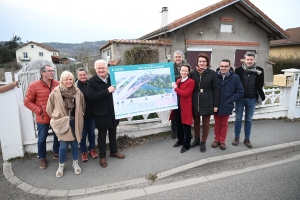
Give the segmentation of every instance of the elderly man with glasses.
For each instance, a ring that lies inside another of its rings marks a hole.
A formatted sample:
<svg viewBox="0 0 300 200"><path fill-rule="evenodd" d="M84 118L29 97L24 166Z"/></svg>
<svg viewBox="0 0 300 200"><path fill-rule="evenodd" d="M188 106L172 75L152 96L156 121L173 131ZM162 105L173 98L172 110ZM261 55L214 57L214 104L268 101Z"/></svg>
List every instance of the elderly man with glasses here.
<svg viewBox="0 0 300 200"><path fill-rule="evenodd" d="M54 80L54 71L51 65L43 65L40 69L41 79L30 84L24 101L24 105L29 109L36 114L36 119L38 131L38 140L37 144L38 146L39 168L43 169L47 168L46 151L46 140L48 135L48 131L50 126L50 118L46 111L46 107L49 95L54 88L59 85L58 81ZM59 143L56 134L53 134L54 139L53 144L53 158L58 160L59 147Z"/></svg>

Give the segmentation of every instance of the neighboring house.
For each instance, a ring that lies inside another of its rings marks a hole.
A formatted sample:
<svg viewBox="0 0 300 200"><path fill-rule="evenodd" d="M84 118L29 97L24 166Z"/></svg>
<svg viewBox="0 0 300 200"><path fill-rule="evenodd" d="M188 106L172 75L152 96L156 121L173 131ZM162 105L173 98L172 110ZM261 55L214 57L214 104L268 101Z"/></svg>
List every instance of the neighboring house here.
<svg viewBox="0 0 300 200"><path fill-rule="evenodd" d="M211 59L211 65L212 69L216 69L222 59L226 58L231 60L232 66L238 67L241 66L244 55L247 50L255 51L257 54L257 64L265 69L266 73L265 78L265 82L273 82L272 65L267 63L269 52L270 40L288 39L289 35L266 15L252 3L248 0L224 0L181 18L139 38L138 39L144 41L154 40L170 41L171 45L166 48L164 46L161 51L164 55L159 55L160 62L166 62L168 57L172 57L172 53L176 50L182 50L186 55L186 59L194 69L196 65L196 58L199 53L204 52L208 54ZM112 57L123 54L126 45L122 44L117 47L114 46L111 50ZM102 54L105 49L101 48ZM109 50L109 45L105 48Z"/></svg>
<svg viewBox="0 0 300 200"><path fill-rule="evenodd" d="M289 39L275 40L270 42L270 47L269 56L272 57L282 57L300 58L300 27L296 27L298 28L292 28L285 30L290 36L290 38Z"/></svg>
<svg viewBox="0 0 300 200"><path fill-rule="evenodd" d="M60 61L62 64L69 64L77 62L77 60L73 58L65 57L63 58L61 58Z"/></svg>
<svg viewBox="0 0 300 200"><path fill-rule="evenodd" d="M159 60L161 61L166 59L164 56L165 54L163 46L170 46L170 42L165 42L158 40L148 40L150 41L144 40L133 40L135 39L129 40L131 39L125 40L120 40L116 39L114 40L110 40L104 45L100 48L100 54L102 55L102 59L106 60L110 65L125 65L126 61L124 53L129 50L136 46L142 45L145 46L152 48L162 47L163 48L158 48Z"/></svg>
<svg viewBox="0 0 300 200"><path fill-rule="evenodd" d="M24 66L28 63L35 60L39 59L43 59L47 60L56 64L59 63L60 59L58 50L44 44L31 41L24 44L22 45L15 49L14 49L16 52L16 56L17 62Z"/></svg>

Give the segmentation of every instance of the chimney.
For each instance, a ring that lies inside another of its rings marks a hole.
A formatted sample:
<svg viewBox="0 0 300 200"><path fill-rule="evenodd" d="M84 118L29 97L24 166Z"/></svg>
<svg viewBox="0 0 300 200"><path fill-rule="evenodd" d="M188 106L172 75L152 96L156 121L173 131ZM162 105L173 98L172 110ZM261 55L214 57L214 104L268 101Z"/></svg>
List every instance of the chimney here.
<svg viewBox="0 0 300 200"><path fill-rule="evenodd" d="M168 7L162 7L162 12L161 10L162 16L162 27L163 27L167 26L168 22Z"/></svg>

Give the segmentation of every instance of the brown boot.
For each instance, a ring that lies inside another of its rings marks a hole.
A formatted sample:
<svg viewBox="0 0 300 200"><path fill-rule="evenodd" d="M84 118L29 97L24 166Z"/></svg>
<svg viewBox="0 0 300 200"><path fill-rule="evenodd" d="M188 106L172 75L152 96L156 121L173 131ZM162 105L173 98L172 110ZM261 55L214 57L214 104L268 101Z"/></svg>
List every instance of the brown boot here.
<svg viewBox="0 0 300 200"><path fill-rule="evenodd" d="M47 167L47 163L46 158L42 158L41 160L40 158L39 167L41 169L46 169Z"/></svg>
<svg viewBox="0 0 300 200"><path fill-rule="evenodd" d="M100 166L104 168L108 167L107 166L107 163L106 158L100 158Z"/></svg>
<svg viewBox="0 0 300 200"><path fill-rule="evenodd" d="M220 149L222 150L226 150L226 145L223 143L220 144Z"/></svg>
<svg viewBox="0 0 300 200"><path fill-rule="evenodd" d="M220 143L216 141L215 140L212 144L212 148L214 148L218 147Z"/></svg>
<svg viewBox="0 0 300 200"><path fill-rule="evenodd" d="M252 145L249 139L245 139L244 142L244 143L248 148L252 148Z"/></svg>
<svg viewBox="0 0 300 200"><path fill-rule="evenodd" d="M239 143L239 138L235 138L233 142L232 143L233 146L237 146Z"/></svg>

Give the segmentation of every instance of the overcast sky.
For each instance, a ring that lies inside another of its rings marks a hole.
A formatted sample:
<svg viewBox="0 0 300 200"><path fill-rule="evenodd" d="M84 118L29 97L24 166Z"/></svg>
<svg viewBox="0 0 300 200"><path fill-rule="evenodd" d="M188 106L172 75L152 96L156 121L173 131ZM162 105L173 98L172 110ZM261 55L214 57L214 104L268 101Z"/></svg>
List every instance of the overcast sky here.
<svg viewBox="0 0 300 200"><path fill-rule="evenodd" d="M23 42L29 41L44 42L79 43L86 41L94 41L114 39L135 39L155 30L161 26L161 16L160 12L162 7L168 7L168 23L192 13L210 5L220 1L221 0L109 0L105 1L99 0L0 0L0 41L6 41L12 38L13 34L21 37ZM284 30L289 28L300 27L300 0L249 0L253 3Z"/></svg>

